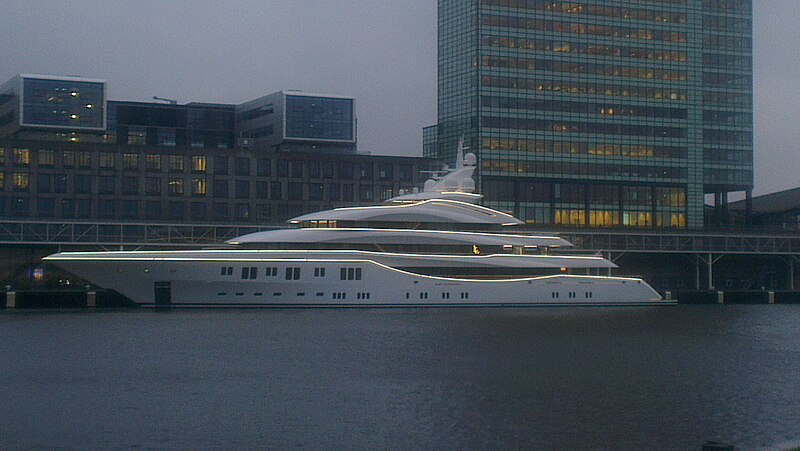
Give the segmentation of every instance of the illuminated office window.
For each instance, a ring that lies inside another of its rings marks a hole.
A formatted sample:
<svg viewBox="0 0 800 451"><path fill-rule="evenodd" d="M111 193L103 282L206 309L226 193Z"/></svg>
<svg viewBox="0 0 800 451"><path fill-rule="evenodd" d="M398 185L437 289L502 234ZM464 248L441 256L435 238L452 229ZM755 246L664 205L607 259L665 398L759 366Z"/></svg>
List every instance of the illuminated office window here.
<svg viewBox="0 0 800 451"><path fill-rule="evenodd" d="M14 161L16 165L25 166L30 164L30 149L14 149Z"/></svg>
<svg viewBox="0 0 800 451"><path fill-rule="evenodd" d="M206 172L207 168L207 160L206 156L192 156L192 171L197 172Z"/></svg>
<svg viewBox="0 0 800 451"><path fill-rule="evenodd" d="M197 178L192 180L192 194L194 195L203 196L207 194L207 180L204 178Z"/></svg>
<svg viewBox="0 0 800 451"><path fill-rule="evenodd" d="M25 173L13 173L14 186L15 190L20 191L24 191L28 189L29 183L29 175Z"/></svg>

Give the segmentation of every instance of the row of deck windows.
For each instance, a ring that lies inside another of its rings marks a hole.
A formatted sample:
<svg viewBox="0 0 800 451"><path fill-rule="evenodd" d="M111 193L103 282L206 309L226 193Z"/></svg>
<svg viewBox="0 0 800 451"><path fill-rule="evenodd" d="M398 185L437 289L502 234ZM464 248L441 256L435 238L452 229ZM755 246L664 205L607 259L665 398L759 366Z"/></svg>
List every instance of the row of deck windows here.
<svg viewBox="0 0 800 451"><path fill-rule="evenodd" d="M568 298L571 299L576 299L577 297L577 293L575 292L568 292ZM587 299L592 299L593 297L593 292L584 292L584 297ZM560 293L558 292L552 292L551 294L551 298L555 299L559 299L560 297Z"/></svg>
<svg viewBox="0 0 800 451"><path fill-rule="evenodd" d="M362 268L340 268L340 280L362 280ZM259 271L257 267L243 267L241 271L241 280L253 280L257 279ZM299 267L287 267L285 270L285 280L300 280L301 270ZM265 277L276 277L278 272L278 267L266 267L264 273ZM326 268L317 266L314 270L314 277L319 278L326 277ZM234 267L221 267L220 275L225 276L232 276Z"/></svg>

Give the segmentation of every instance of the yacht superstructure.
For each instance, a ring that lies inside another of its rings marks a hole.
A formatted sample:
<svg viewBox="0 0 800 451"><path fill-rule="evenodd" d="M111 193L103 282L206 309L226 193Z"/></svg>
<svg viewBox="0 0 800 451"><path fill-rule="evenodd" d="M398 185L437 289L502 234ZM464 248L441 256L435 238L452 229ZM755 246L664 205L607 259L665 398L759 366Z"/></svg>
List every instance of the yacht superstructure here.
<svg viewBox="0 0 800 451"><path fill-rule="evenodd" d="M640 278L600 276L617 265L599 256L559 255L554 251L573 246L558 236L511 233L505 231L522 223L516 217L475 204L482 197L474 192L475 155L459 153L456 169L435 175L420 192L403 193L380 206L341 208L301 216L288 221L293 228L254 233L230 240L220 249L192 251L134 251L58 253L44 259L107 289L112 289L140 304L158 305L369 306L482 306L505 305L656 305L668 302Z"/></svg>

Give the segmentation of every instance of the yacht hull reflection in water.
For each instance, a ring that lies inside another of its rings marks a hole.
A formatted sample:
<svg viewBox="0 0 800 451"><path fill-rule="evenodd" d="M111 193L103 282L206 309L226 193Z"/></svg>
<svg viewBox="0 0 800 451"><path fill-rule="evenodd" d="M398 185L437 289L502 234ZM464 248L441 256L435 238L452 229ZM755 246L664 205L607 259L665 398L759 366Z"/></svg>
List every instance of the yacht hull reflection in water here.
<svg viewBox="0 0 800 451"><path fill-rule="evenodd" d="M667 305L647 283L637 278L601 276L616 265L600 257L555 254L555 250L573 246L559 237L505 232L509 228L522 224L516 217L475 204L482 197L474 192L475 155L460 152L456 168L433 176L422 192L404 193L379 206L334 209L302 216L288 221L294 228L255 233L227 241L224 248L213 250L58 253L44 259L103 288L112 289L140 304L164 305L369 306L481 306L508 305Z"/></svg>

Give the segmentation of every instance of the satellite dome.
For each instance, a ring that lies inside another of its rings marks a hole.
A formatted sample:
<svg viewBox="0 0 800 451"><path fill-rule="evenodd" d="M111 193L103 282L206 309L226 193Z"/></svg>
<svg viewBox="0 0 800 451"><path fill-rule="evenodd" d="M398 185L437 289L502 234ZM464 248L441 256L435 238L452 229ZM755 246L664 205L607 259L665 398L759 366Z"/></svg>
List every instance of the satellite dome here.
<svg viewBox="0 0 800 451"><path fill-rule="evenodd" d="M436 184L435 180L431 179L428 179L424 184L424 191L429 191L433 190Z"/></svg>
<svg viewBox="0 0 800 451"><path fill-rule="evenodd" d="M467 166L475 166L477 163L477 159L475 154L473 153L467 153L464 157L464 165Z"/></svg>

